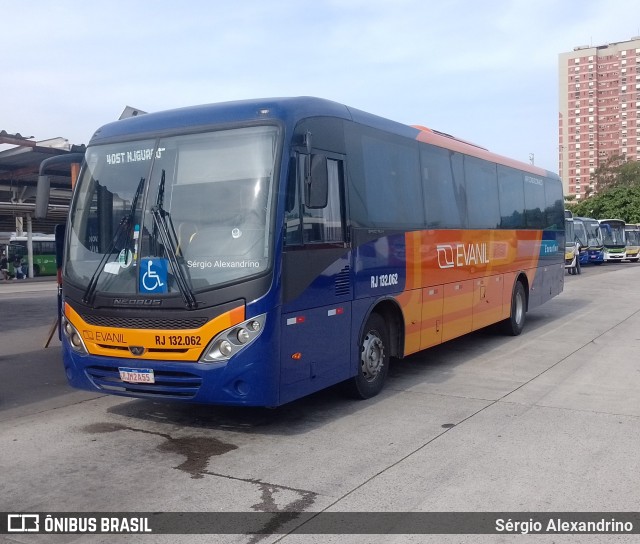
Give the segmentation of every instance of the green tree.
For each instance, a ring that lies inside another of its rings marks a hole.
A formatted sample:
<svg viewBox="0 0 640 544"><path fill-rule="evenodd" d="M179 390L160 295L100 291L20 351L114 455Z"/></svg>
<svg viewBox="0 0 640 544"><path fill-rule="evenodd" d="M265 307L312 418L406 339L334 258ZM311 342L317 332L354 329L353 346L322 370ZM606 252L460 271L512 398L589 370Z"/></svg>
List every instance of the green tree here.
<svg viewBox="0 0 640 544"><path fill-rule="evenodd" d="M618 167L618 172L617 185L626 186L632 186L640 183L640 162L636 161L626 161Z"/></svg>
<svg viewBox="0 0 640 544"><path fill-rule="evenodd" d="M614 218L621 219L628 223L640 223L640 183L635 182L633 185L618 185L611 188L572 205L570 208L575 216L590 217L597 219Z"/></svg>
<svg viewBox="0 0 640 544"><path fill-rule="evenodd" d="M577 202L567 202L567 206L576 216L591 217L596 219L615 218L622 219L628 223L640 223L640 161L628 161L622 156L612 156L602 163L591 176L591 180L598 194L587 193L584 200Z"/></svg>
<svg viewBox="0 0 640 544"><path fill-rule="evenodd" d="M614 186L618 183L621 165L623 165L625 161L625 157L618 155L614 155L601 162L599 165L591 175L590 178L591 183L596 191L600 192Z"/></svg>

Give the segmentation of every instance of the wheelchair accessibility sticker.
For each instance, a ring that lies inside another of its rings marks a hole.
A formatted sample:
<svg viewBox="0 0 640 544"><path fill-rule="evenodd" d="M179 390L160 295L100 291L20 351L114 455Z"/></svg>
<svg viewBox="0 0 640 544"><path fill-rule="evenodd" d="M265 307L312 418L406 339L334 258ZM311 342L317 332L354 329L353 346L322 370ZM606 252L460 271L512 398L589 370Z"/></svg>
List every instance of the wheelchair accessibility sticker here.
<svg viewBox="0 0 640 544"><path fill-rule="evenodd" d="M168 260L159 258L142 258L139 271L139 291L142 293L164 293L168 292L167 282L168 270Z"/></svg>

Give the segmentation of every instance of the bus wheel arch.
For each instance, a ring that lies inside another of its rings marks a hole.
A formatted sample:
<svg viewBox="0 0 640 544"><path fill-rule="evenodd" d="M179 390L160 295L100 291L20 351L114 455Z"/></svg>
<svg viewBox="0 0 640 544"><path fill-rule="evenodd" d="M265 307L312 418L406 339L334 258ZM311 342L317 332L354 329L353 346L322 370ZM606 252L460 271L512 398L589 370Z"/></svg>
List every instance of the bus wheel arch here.
<svg viewBox="0 0 640 544"><path fill-rule="evenodd" d="M397 302L393 299L385 299L378 302L372 309L367 319L374 313L379 314L385 322L389 333L390 347L390 353L391 357L400 358L404 357L404 336L405 330L403 313Z"/></svg>

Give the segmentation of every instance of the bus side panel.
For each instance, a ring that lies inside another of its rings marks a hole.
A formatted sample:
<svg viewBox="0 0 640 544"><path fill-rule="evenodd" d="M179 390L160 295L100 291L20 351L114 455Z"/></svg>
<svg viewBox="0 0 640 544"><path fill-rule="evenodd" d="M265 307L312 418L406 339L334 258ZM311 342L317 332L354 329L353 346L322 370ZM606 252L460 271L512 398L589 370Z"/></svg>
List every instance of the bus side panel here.
<svg viewBox="0 0 640 544"><path fill-rule="evenodd" d="M518 274L524 271L533 290L534 306L551 297L551 293L545 296L543 282L545 274L536 279L541 256L552 263L559 249L554 240L543 241L540 231L490 230L426 230L405 233L406 275L406 290L395 297L402 309L406 330L404 356L498 322L509 317L514 283ZM548 280L558 294L557 277ZM379 241L376 247L385 247ZM420 329L419 341L416 333Z"/></svg>
<svg viewBox="0 0 640 544"><path fill-rule="evenodd" d="M473 286L473 280L466 280L444 285L443 327L443 341L449 340L470 332L472 328Z"/></svg>
<svg viewBox="0 0 640 544"><path fill-rule="evenodd" d="M530 284L530 291L528 308L532 309L544 303L562 292L564 284L564 233L556 231L544 231L538 253L539 257L537 269L528 270L527 273Z"/></svg>
<svg viewBox="0 0 640 544"><path fill-rule="evenodd" d="M356 273L356 299L363 298L373 301L393 296L402 310L405 333L403 354L408 355L509 317L515 272L529 267L533 281L541 245L539 232L532 231L446 230L424 230L386 236L359 245L355 254L354 268ZM354 334L368 314L374 302L369 302L363 315L354 311Z"/></svg>
<svg viewBox="0 0 640 544"><path fill-rule="evenodd" d="M530 310L535 308L561 293L563 288L565 272L563 264L549 264L549 265L526 271L530 282L530 288L528 308Z"/></svg>
<svg viewBox="0 0 640 544"><path fill-rule="evenodd" d="M495 275L493 276L481 278L474 281L473 308L473 318L472 329L476 330L500 321L504 313L504 275Z"/></svg>
<svg viewBox="0 0 640 544"><path fill-rule="evenodd" d="M288 261L283 277L294 278L299 282L299 288L289 290L296 295L283 304L279 326L281 339L279 385L279 404L291 401L349 378L350 369L352 277L351 266L351 254L344 250L340 253L330 249L311 248L297 251Z"/></svg>
<svg viewBox="0 0 640 544"><path fill-rule="evenodd" d="M404 354L408 354L416 352L421 349L422 326L424 307L422 293L422 289L413 289L415 290L406 291L395 297L402 311L405 330Z"/></svg>
<svg viewBox="0 0 640 544"><path fill-rule="evenodd" d="M296 399L349 378L350 358L351 303L341 303L285 314L281 318L281 336L282 340L281 357L280 404Z"/></svg>
<svg viewBox="0 0 640 544"><path fill-rule="evenodd" d="M422 313L421 334L420 349L424 349L441 343L443 336L443 319L444 297L444 285L438 285L422 289L422 296L423 300Z"/></svg>

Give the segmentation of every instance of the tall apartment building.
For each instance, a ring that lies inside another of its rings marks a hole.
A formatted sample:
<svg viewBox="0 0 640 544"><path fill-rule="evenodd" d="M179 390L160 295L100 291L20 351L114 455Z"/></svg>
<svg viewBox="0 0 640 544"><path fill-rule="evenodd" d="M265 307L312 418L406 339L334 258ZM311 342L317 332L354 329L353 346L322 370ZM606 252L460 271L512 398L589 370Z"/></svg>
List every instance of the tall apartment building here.
<svg viewBox="0 0 640 544"><path fill-rule="evenodd" d="M640 37L635 37L628 41L593 47L587 46L576 47L572 52L559 54L559 172L563 182L566 195L575 194L577 199L584 198L591 192L598 189L590 182L590 176L607 157L620 154L630 160L640 160Z"/></svg>

